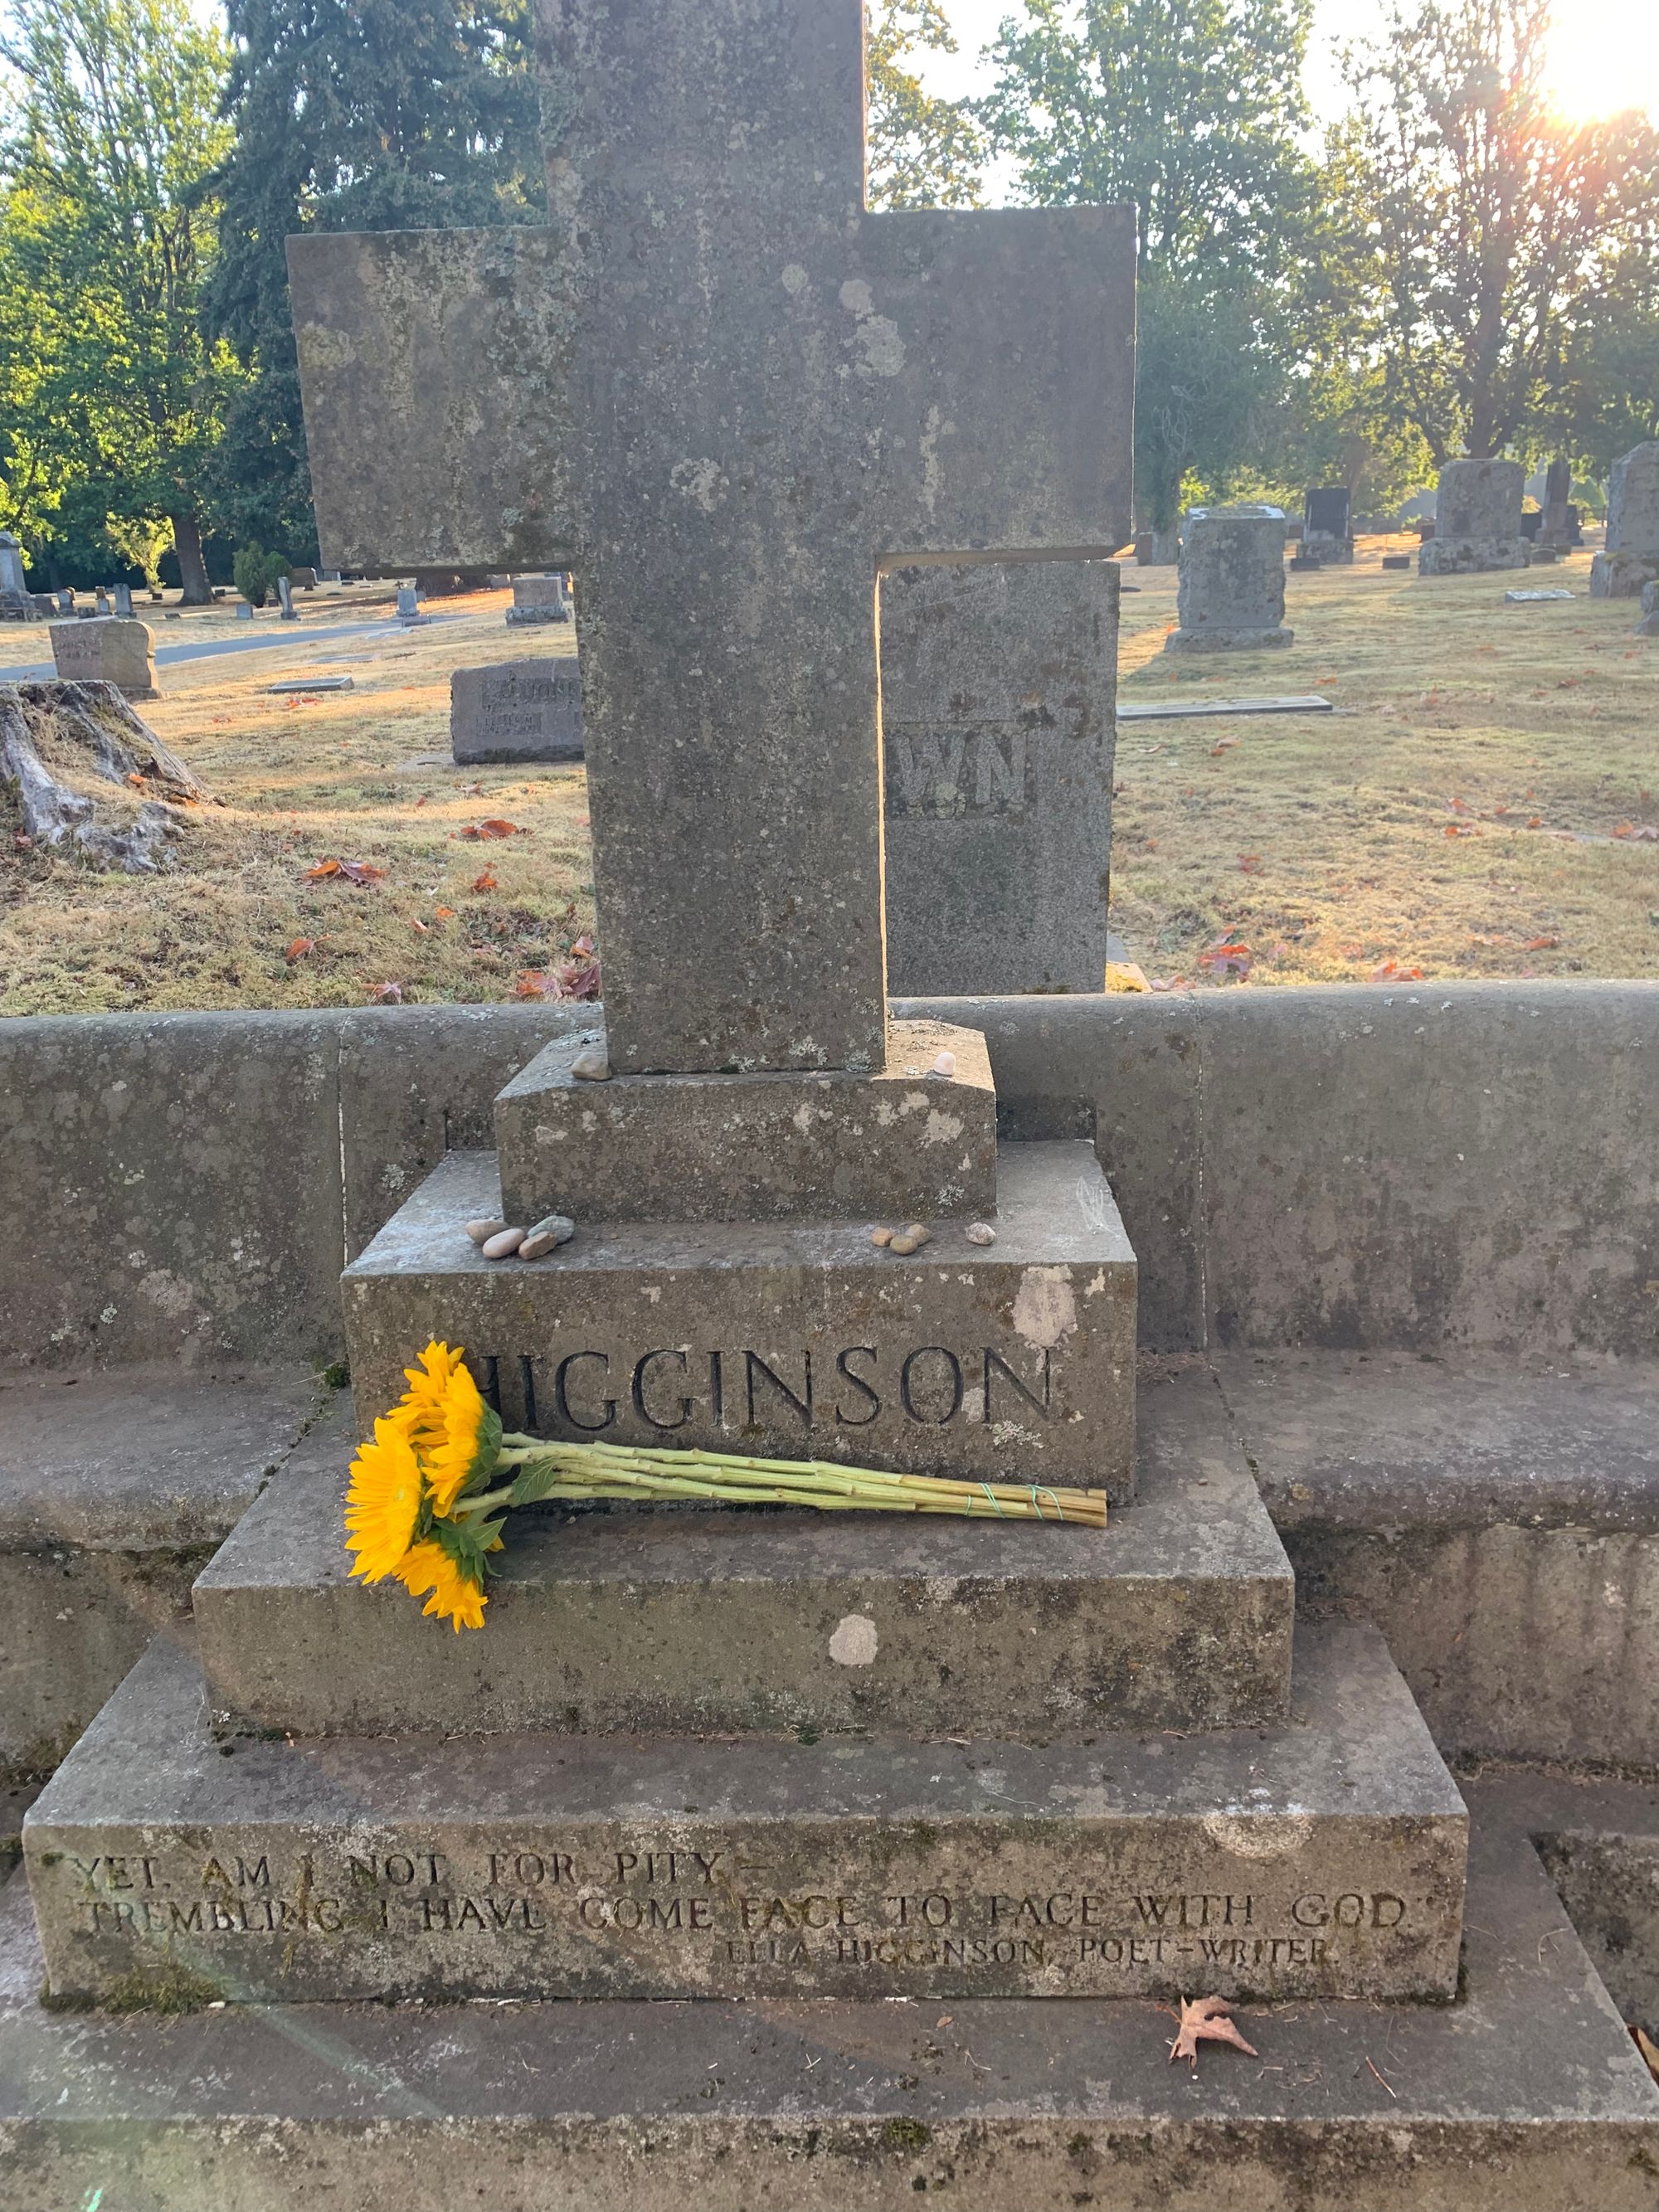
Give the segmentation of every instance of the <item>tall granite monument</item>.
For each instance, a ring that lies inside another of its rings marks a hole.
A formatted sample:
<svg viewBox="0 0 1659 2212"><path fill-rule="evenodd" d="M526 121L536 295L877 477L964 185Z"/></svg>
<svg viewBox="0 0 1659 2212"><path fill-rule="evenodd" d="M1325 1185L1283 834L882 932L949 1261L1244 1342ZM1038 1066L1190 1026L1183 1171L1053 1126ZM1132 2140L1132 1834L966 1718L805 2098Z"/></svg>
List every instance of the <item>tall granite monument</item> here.
<svg viewBox="0 0 1659 2212"><path fill-rule="evenodd" d="M1528 550L1521 520L1526 471L1520 462L1501 459L1458 459L1443 465L1438 479L1434 537L1423 542L1419 558L1419 574L1447 574L1507 570L1528 566Z"/></svg>
<svg viewBox="0 0 1659 2212"><path fill-rule="evenodd" d="M350 1584L340 1543L343 1449L272 1484L196 1586L199 1658L159 1642L33 1808L25 1844L51 1990L65 2001L162 1997L183 1973L258 2003L306 1997L1231 1995L1450 1999L1457 1984L1466 1813L1379 1639L1344 1622L1301 1643L1291 1715L1292 1577L1208 1377L1133 1419L1135 1263L1092 1142L998 1140L991 1061L975 1029L888 1020L884 972L876 588L880 563L925 553L1102 554L1127 521L1133 239L1127 210L872 216L862 201L863 7L845 0L546 0L569 127L551 154L551 234L307 239L290 258L325 557L391 565L575 564L605 1000L602 1024L532 1059L496 1101L495 1152L452 1153L346 1272L344 1301L359 1429L386 1408L428 1334L456 1342L508 1425L550 1437L640 1440L1111 1492L1112 1528L667 1510L565 1516L515 1540L482 1632L453 1636L394 1587ZM464 1224L558 1207L578 1224L552 1260L484 1259ZM871 1226L916 1216L931 1241L878 1247Z"/></svg>
<svg viewBox="0 0 1659 2212"><path fill-rule="evenodd" d="M1659 580L1659 441L1648 441L1615 460L1611 470L1606 544L1592 559L1589 589L1591 598L1641 598L1646 585Z"/></svg>

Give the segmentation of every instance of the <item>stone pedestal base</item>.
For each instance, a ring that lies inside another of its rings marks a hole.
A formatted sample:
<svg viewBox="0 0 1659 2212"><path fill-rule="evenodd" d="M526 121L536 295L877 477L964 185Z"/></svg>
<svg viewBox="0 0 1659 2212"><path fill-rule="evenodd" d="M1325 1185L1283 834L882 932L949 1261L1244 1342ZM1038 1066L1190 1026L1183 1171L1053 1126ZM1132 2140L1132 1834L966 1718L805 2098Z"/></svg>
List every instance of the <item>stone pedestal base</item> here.
<svg viewBox="0 0 1659 2212"><path fill-rule="evenodd" d="M991 1480L1103 1487L1117 1500L1133 1492L1136 1268L1114 1200L1091 1144L1066 1142L1000 1147L995 1244L976 1248L959 1224L937 1223L931 1242L908 1258L873 1247L863 1222L579 1224L577 1237L547 1260L485 1261L463 1224L499 1211L495 1156L453 1152L344 1273L342 1291L360 1435L402 1394L404 1368L431 1336L460 1346L511 1430L570 1439L708 1448Z"/></svg>
<svg viewBox="0 0 1659 2212"><path fill-rule="evenodd" d="M1294 631L1286 626L1260 629L1176 629L1165 637L1165 651L1253 650L1291 646L1294 641Z"/></svg>
<svg viewBox="0 0 1659 2212"><path fill-rule="evenodd" d="M1659 556L1619 550L1596 553L1592 557L1589 595L1593 599L1641 599L1645 586L1659 579Z"/></svg>
<svg viewBox="0 0 1659 2212"><path fill-rule="evenodd" d="M605 1046L602 1027L549 1045L498 1095L495 1114L505 1218L526 1225L556 1210L579 1220L750 1223L796 1219L859 1219L868 1226L990 1217L996 1208L996 1096L982 1033L933 1021L891 1023L885 1070L878 1075L799 1072L690 1075L621 1075L594 1082L573 1073L582 1054ZM931 1072L945 1052L955 1061L949 1077Z"/></svg>
<svg viewBox="0 0 1659 2212"><path fill-rule="evenodd" d="M1524 538L1480 539L1436 536L1424 542L1419 557L1419 574L1443 575L1523 568L1528 565L1529 549Z"/></svg>
<svg viewBox="0 0 1659 2212"><path fill-rule="evenodd" d="M574 618L568 604L562 607L511 607L505 611L504 620L510 626L533 626L555 623L568 623Z"/></svg>
<svg viewBox="0 0 1659 2212"><path fill-rule="evenodd" d="M924 1517L650 1506L520 1516L490 1589L485 1631L459 1636L428 1621L399 1587L350 1582L342 1516L348 1444L303 1455L259 1499L195 1585L194 1613L216 1723L299 1735L397 1734L410 1726L410 1684L419 1681L422 1726L439 1731L827 1735L867 1730L1078 1741L1111 1729L1187 1729L1280 1723L1288 1706L1293 1592L1291 1573L1211 1376L1200 1371L1143 1390L1135 1502L1113 1512L1109 1529Z"/></svg>
<svg viewBox="0 0 1659 2212"><path fill-rule="evenodd" d="M1376 1631L1342 1623L1299 1638L1293 1723L1168 1741L1111 1735L1092 1745L727 1743L656 1737L617 1744L542 1735L468 1741L431 1735L245 1743L227 1758L207 1729L202 1677L186 1652L159 1639L51 1782L28 1817L24 1847L51 1990L63 2001L164 1999L170 1986L233 1992L240 2002L319 1998L1106 1996L1451 1998L1456 1987L1467 1838L1464 1806Z"/></svg>

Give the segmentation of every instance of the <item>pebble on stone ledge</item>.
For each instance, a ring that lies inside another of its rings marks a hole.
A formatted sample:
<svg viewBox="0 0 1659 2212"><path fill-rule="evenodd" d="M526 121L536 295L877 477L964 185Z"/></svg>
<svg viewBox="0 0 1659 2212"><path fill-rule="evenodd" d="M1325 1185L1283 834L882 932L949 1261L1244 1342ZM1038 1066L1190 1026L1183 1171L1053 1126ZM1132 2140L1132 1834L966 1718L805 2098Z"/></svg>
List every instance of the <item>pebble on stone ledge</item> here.
<svg viewBox="0 0 1659 2212"><path fill-rule="evenodd" d="M577 1079L591 1081L605 1081L610 1079L611 1072L607 1048L603 1045L594 1044L586 1048L575 1056L571 1064L572 1076Z"/></svg>

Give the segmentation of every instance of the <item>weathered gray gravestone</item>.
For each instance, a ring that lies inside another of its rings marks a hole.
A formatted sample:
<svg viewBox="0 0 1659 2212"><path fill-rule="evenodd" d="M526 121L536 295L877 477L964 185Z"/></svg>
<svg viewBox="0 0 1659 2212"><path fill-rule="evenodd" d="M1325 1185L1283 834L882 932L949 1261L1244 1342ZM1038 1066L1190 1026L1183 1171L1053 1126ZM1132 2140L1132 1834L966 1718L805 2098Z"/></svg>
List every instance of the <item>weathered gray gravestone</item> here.
<svg viewBox="0 0 1659 2212"><path fill-rule="evenodd" d="M581 90L550 173L550 230L303 239L289 252L322 541L339 562L575 568L608 1036L616 1069L879 1068L886 1054L873 580L883 556L1005 550L1109 554L1128 536L1132 228L1121 210L870 213L864 207L862 17L856 3L616 7L586 0L547 17L552 43ZM384 441L386 364L420 362L413 400L430 434Z"/></svg>
<svg viewBox="0 0 1659 2212"><path fill-rule="evenodd" d="M1526 473L1522 463L1500 459L1462 459L1445 464L1439 474L1434 534L1422 544L1418 564L1420 574L1462 574L1525 568L1529 551L1520 523Z"/></svg>
<svg viewBox="0 0 1659 2212"><path fill-rule="evenodd" d="M131 587L124 581L113 586L113 610L116 616L124 618L131 618L133 615L133 603Z"/></svg>
<svg viewBox="0 0 1659 2212"><path fill-rule="evenodd" d="M129 700L148 700L158 696L155 678L152 630L141 621L110 616L52 623L50 629L57 676L63 680L112 682Z"/></svg>
<svg viewBox="0 0 1659 2212"><path fill-rule="evenodd" d="M27 587L21 541L10 532L0 532L0 622L32 622L40 619L40 611Z"/></svg>
<svg viewBox="0 0 1659 2212"><path fill-rule="evenodd" d="M550 575L519 576L512 580L513 602L504 617L511 626L529 626L568 623L572 618L572 606L565 590L562 573Z"/></svg>
<svg viewBox="0 0 1659 2212"><path fill-rule="evenodd" d="M1659 579L1659 441L1649 441L1614 461L1610 476L1606 547L1592 558L1589 590L1591 598L1640 598L1647 584Z"/></svg>
<svg viewBox="0 0 1659 2212"><path fill-rule="evenodd" d="M899 568L883 576L880 605L889 988L902 995L954 995L1051 989L1098 993L1103 986L1114 746L1119 574L1114 563L1033 562Z"/></svg>
<svg viewBox="0 0 1659 2212"><path fill-rule="evenodd" d="M1254 504L1221 509L1192 509L1187 514L1182 541L1177 598L1178 627L1165 638L1166 651L1206 651L1285 647L1292 643L1294 633L1284 625L1285 518L1280 508Z"/></svg>
<svg viewBox="0 0 1659 2212"><path fill-rule="evenodd" d="M299 621L298 613L293 604L292 589L288 577L284 575L276 579L276 588L279 602L279 619L291 622Z"/></svg>
<svg viewBox="0 0 1659 2212"><path fill-rule="evenodd" d="M860 0L545 0L542 26L574 74L575 119L550 163L561 255L539 240L314 237L291 254L323 541L382 568L576 560L611 1077L565 1036L497 1097L497 1156L452 1153L346 1273L343 1304L359 1422L382 1413L424 1337L443 1334L513 1428L943 1472L1133 1491L1134 1263L1092 1143L1000 1142L986 1039L957 1024L887 1024L882 953L876 607L878 566L932 553L1106 552L1128 512L1131 229L1118 211L870 216L863 207ZM1304 1646L1304 1712L1288 1724L1292 1581L1247 1468L1204 1392L1147 1460L1148 1506L1115 1531L605 1513L520 1534L483 1637L432 1634L403 1593L344 1586L337 1461L272 1486L204 1588L202 1665L162 1642L56 1780L28 1828L29 1876L52 1989L71 2001L189 1970L232 1972L240 1996L1065 1995L1208 1990L1449 1998L1456 1987L1466 1814L1381 1641L1348 1623ZM573 1211L579 1231L550 1264L483 1260L462 1224L495 1207ZM455 1728L439 1759L290 1736ZM1228 1729L1200 1742L1095 1739L1100 1726ZM874 1245L872 1217L932 1226L925 1249ZM252 1720L264 1740L216 1759L213 1718ZM1016 1738L951 1764L933 1737ZM240 1851L264 1871L234 1895L224 1868ZM506 1726L528 1731L507 1750L465 1740ZM876 2195L909 2189L891 2154Z"/></svg>
<svg viewBox="0 0 1659 2212"><path fill-rule="evenodd" d="M581 761L584 749L579 665L574 656L531 658L452 672L451 724L452 755L457 764Z"/></svg>

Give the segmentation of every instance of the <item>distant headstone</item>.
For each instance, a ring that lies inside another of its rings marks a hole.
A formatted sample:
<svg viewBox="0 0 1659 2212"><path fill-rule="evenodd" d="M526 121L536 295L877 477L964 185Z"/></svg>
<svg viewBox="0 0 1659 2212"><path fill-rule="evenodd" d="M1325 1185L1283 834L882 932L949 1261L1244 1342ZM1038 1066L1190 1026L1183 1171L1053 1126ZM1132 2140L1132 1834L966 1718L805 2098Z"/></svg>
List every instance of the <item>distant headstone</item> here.
<svg viewBox="0 0 1659 2212"><path fill-rule="evenodd" d="M1463 459L1447 464L1440 472L1433 538L1425 542L1419 555L1419 574L1441 575L1525 568L1528 547L1522 530L1522 506L1526 473L1522 463L1499 459Z"/></svg>
<svg viewBox="0 0 1659 2212"><path fill-rule="evenodd" d="M1178 627L1165 638L1165 650L1202 651L1285 647L1293 642L1293 631L1285 627L1285 515L1280 508L1262 505L1246 505L1228 509L1189 509L1182 535L1177 596Z"/></svg>
<svg viewBox="0 0 1659 2212"><path fill-rule="evenodd" d="M1644 586L1641 599L1642 615L1635 627L1634 634L1642 636L1659 637L1659 580Z"/></svg>
<svg viewBox="0 0 1659 2212"><path fill-rule="evenodd" d="M72 589L64 588L57 593L57 604L59 613L65 617L73 617L76 612L75 595Z"/></svg>
<svg viewBox="0 0 1659 2212"><path fill-rule="evenodd" d="M310 567L295 567L288 571L288 580L292 588L307 590L313 589L318 580L317 570Z"/></svg>
<svg viewBox="0 0 1659 2212"><path fill-rule="evenodd" d="M1383 555L1381 565L1384 570L1409 570L1411 564L1411 556L1407 554Z"/></svg>
<svg viewBox="0 0 1659 2212"><path fill-rule="evenodd" d="M1530 545L1536 546L1544 520L1543 510L1535 508L1523 512L1521 517L1521 532Z"/></svg>
<svg viewBox="0 0 1659 2212"><path fill-rule="evenodd" d="M254 609L249 602L242 600L238 602L234 609L235 618L251 622L254 616Z"/></svg>
<svg viewBox="0 0 1659 2212"><path fill-rule="evenodd" d="M1051 989L1098 993L1104 986L1120 574L1112 562L1036 562L897 568L882 576L880 604L888 988L899 995L957 995Z"/></svg>
<svg viewBox="0 0 1659 2212"><path fill-rule="evenodd" d="M1592 556L1589 594L1594 598L1640 598L1646 586L1659 579L1659 440L1639 445L1614 462L1611 472L1605 550Z"/></svg>
<svg viewBox="0 0 1659 2212"><path fill-rule="evenodd" d="M153 635L148 625L138 620L108 617L52 623L50 630L57 677L62 680L102 681L112 684L130 700L147 700L157 697L153 660Z"/></svg>
<svg viewBox="0 0 1659 2212"><path fill-rule="evenodd" d="M0 532L0 621L28 623L40 619L40 608L27 589L21 542L10 532Z"/></svg>
<svg viewBox="0 0 1659 2212"><path fill-rule="evenodd" d="M296 621L300 618L293 603L292 591L289 578L285 575L276 578L276 587L280 605L279 618L287 621Z"/></svg>
<svg viewBox="0 0 1659 2212"><path fill-rule="evenodd" d="M1354 556L1351 511L1351 496L1346 486L1311 488L1304 495L1304 510L1301 534L1304 555L1311 555L1318 563L1351 563Z"/></svg>
<svg viewBox="0 0 1659 2212"><path fill-rule="evenodd" d="M125 619L131 619L133 613L133 601L131 586L125 582L119 582L115 585L112 591L113 611L117 617Z"/></svg>
<svg viewBox="0 0 1659 2212"><path fill-rule="evenodd" d="M452 675L451 724L452 755L457 764L580 761L585 753L578 660L572 655L532 658L454 671Z"/></svg>
<svg viewBox="0 0 1659 2212"><path fill-rule="evenodd" d="M396 611L398 618L406 620L417 618L419 614L419 592L416 586L408 586L397 588Z"/></svg>
<svg viewBox="0 0 1659 2212"><path fill-rule="evenodd" d="M532 625L567 623L572 619L572 611L562 574L519 577L513 579L513 605L506 612L505 619L509 625Z"/></svg>
<svg viewBox="0 0 1659 2212"><path fill-rule="evenodd" d="M97 586L95 593L96 614L100 617L110 616L113 611L107 590L103 586Z"/></svg>
<svg viewBox="0 0 1659 2212"><path fill-rule="evenodd" d="M337 568L331 569L324 568L316 571L317 580L321 583L339 586L343 581L342 572Z"/></svg>

